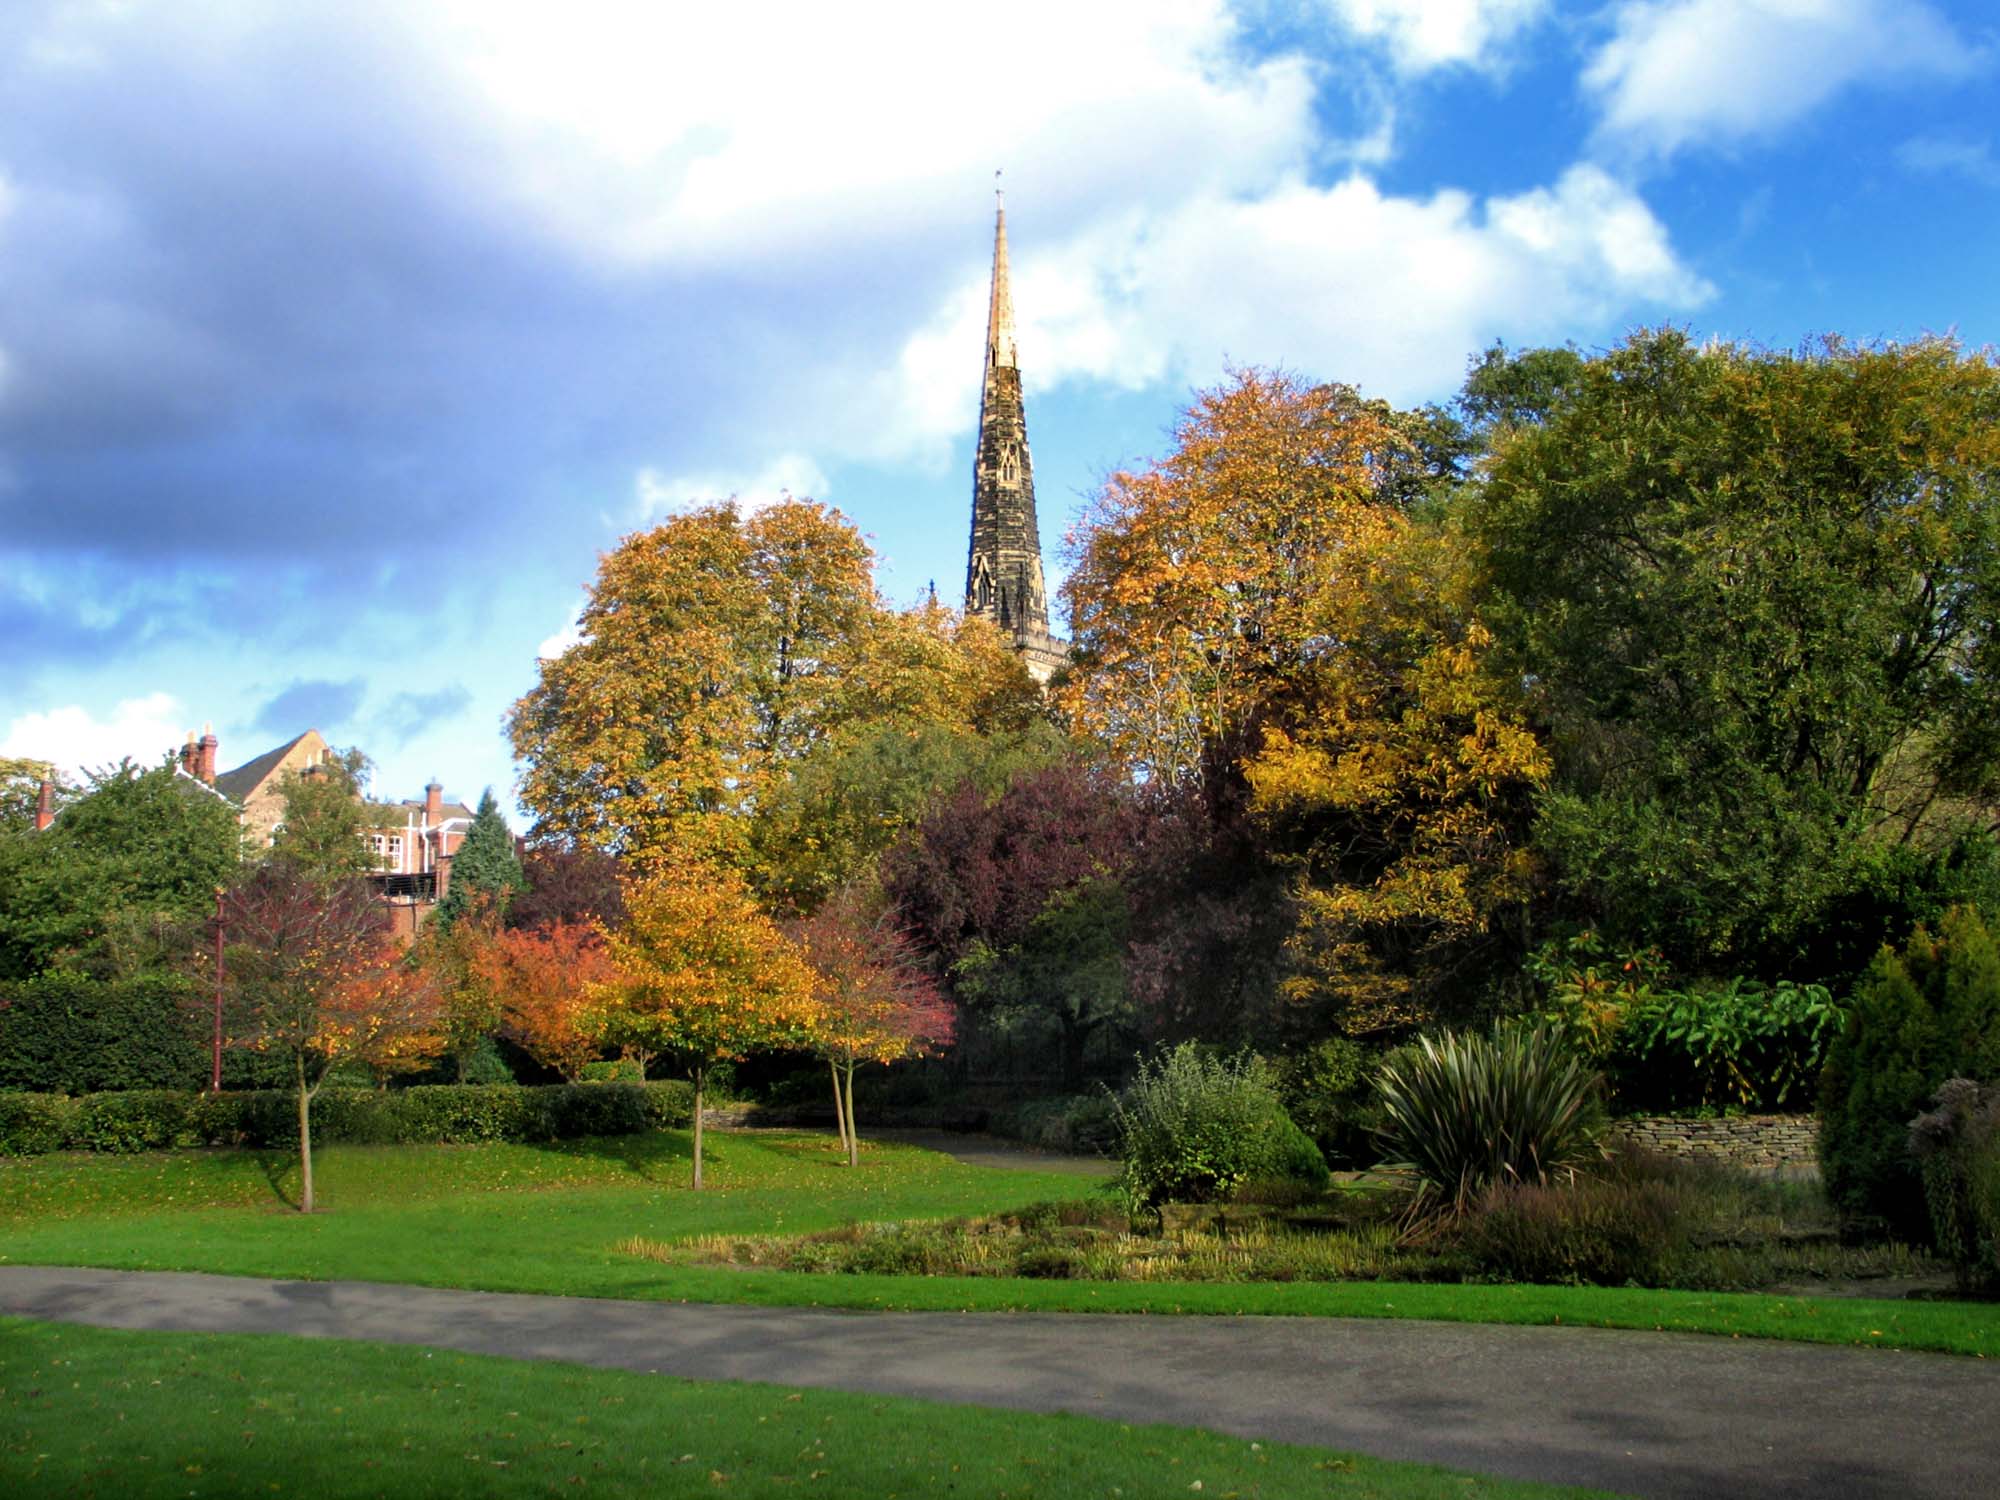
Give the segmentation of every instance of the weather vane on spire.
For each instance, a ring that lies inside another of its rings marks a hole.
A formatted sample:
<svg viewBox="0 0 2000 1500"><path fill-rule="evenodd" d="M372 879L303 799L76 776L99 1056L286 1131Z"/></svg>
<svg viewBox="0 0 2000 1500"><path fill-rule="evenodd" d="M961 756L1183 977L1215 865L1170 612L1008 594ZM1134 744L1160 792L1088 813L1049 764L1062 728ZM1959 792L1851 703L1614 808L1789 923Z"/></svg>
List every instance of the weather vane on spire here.
<svg viewBox="0 0 2000 1500"><path fill-rule="evenodd" d="M1001 183L1002 169L996 169L994 173L995 183L996 204L1004 208L1004 190Z"/></svg>

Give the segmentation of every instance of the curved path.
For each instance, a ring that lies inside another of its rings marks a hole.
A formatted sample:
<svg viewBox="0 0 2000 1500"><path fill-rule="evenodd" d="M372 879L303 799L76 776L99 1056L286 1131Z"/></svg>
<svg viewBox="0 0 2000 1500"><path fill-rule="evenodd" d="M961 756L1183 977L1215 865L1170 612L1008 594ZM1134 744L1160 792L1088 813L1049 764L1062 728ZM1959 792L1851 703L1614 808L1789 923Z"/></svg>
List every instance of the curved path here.
<svg viewBox="0 0 2000 1500"><path fill-rule="evenodd" d="M407 1343L712 1379L757 1380L1146 1422L1165 1422L1654 1497L1991 1497L2000 1467L2000 1367L1970 1358L1636 1332L1323 1319L840 1312L495 1294L346 1282L291 1282L190 1274L0 1265L0 1313L113 1327L275 1333Z"/></svg>

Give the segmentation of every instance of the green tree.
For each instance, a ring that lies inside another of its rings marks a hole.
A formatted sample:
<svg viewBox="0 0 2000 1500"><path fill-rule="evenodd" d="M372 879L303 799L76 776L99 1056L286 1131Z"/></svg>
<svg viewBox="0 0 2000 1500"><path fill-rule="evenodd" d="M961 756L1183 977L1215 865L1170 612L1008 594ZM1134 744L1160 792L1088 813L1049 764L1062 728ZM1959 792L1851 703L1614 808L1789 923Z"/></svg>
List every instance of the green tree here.
<svg viewBox="0 0 2000 1500"><path fill-rule="evenodd" d="M0 978L24 977L59 964L113 977L142 972L176 961L187 923L198 922L213 910L216 890L235 877L242 846L236 811L228 801L166 764L145 772L128 761L91 775L89 789L70 803L49 830L0 828Z"/></svg>
<svg viewBox="0 0 2000 1500"><path fill-rule="evenodd" d="M449 929L478 902L490 903L497 917L503 916L512 896L526 889L526 882L514 846L514 838L503 817L491 788L485 789L469 830L452 859L449 887L431 919Z"/></svg>
<svg viewBox="0 0 2000 1500"><path fill-rule="evenodd" d="M286 811L274 834L270 856L289 864L310 878L331 885L370 873L377 865L367 841L368 815L361 790L370 762L358 748L332 751L325 761L302 772L288 771L280 778L279 789Z"/></svg>
<svg viewBox="0 0 2000 1500"><path fill-rule="evenodd" d="M1576 914L1626 943L1659 942L1683 966L1751 964L1812 922L1847 885L1863 842L1944 840L1956 819L2000 796L2000 505L2000 371L1942 341L1862 349L1831 341L1796 354L1696 345L1679 332L1644 333L1562 375L1560 399L1503 427L1486 481L1466 487L1461 516L1488 573L1488 619L1551 733L1556 775L1540 804L1537 841L1553 857Z"/></svg>
<svg viewBox="0 0 2000 1500"><path fill-rule="evenodd" d="M0 757L0 829L32 830L42 784L47 781L52 787L54 805L58 808L75 796L78 788L50 762L26 758Z"/></svg>

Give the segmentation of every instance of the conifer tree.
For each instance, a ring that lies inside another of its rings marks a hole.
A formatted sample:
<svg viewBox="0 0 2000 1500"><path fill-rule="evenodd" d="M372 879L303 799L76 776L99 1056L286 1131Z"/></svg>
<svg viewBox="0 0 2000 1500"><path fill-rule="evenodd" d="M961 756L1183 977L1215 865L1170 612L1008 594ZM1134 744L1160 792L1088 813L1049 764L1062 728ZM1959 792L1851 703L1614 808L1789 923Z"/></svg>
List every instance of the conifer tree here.
<svg viewBox="0 0 2000 1500"><path fill-rule="evenodd" d="M484 793L466 837L452 860L450 884L433 917L448 929L482 897L501 912L513 895L527 888L512 837L490 786Z"/></svg>

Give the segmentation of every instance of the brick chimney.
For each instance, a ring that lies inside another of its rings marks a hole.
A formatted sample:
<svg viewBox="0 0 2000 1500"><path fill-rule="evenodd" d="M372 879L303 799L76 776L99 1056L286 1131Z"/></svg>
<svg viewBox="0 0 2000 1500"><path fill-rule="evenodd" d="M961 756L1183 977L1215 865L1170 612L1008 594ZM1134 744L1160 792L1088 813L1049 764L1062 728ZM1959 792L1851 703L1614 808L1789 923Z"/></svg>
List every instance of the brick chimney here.
<svg viewBox="0 0 2000 1500"><path fill-rule="evenodd" d="M442 785L434 779L425 787L425 815L427 827L434 828L442 821Z"/></svg>
<svg viewBox="0 0 2000 1500"><path fill-rule="evenodd" d="M50 780L44 779L40 782L38 798L34 819L34 827L37 832L44 831L52 824L54 816L53 785Z"/></svg>
<svg viewBox="0 0 2000 1500"><path fill-rule="evenodd" d="M196 765L193 774L212 787L215 781L218 741L211 724L205 722L202 736L198 743Z"/></svg>
<svg viewBox="0 0 2000 1500"><path fill-rule="evenodd" d="M185 742L179 753L179 765L182 772L190 776L195 775L198 756L197 741L195 731L190 729L187 733Z"/></svg>

